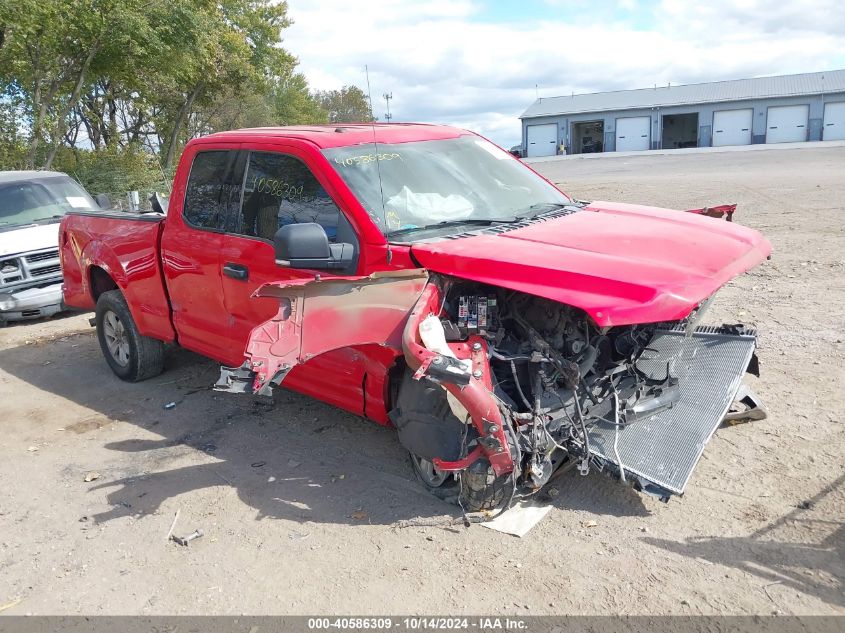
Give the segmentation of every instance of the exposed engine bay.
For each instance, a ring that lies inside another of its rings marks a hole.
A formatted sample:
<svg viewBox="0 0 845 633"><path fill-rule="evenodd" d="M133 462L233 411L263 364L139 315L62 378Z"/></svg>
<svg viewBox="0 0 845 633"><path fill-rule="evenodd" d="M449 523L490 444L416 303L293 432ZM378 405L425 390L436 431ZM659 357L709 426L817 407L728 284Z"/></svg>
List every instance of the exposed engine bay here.
<svg viewBox="0 0 845 633"><path fill-rule="evenodd" d="M658 326L629 326L600 331L580 310L539 298L517 293L502 293L501 300L494 295L467 295L462 293L475 289L458 287L458 329L484 336L490 341L490 359L496 394L510 409L518 428L517 449L526 459L522 465L525 484L536 490L547 482L554 468L552 456L557 448L578 458L580 472L589 473L589 428L599 423L622 427L635 422L637 418L672 406L678 399L678 382L668 367L662 380L652 379L637 369L637 362Z"/></svg>
<svg viewBox="0 0 845 633"><path fill-rule="evenodd" d="M403 442L411 453L431 460L434 472L459 472L473 456L505 449L513 460L512 489L498 504L537 492L558 472L575 468L586 476L590 471L603 471L666 501L672 494L680 494L706 442L723 417L739 386L739 378L752 363L753 370L754 332L737 325L729 328L696 328L710 300L705 302L682 322L599 328L584 311L535 296L450 278L430 280L443 291L439 306L419 322L421 344L440 355L413 378L441 383L451 393L447 397L452 416L465 425L460 446L443 438L444 428L435 429L430 418L423 426L407 432L417 422L409 409L416 405L401 395L393 418ZM489 386L501 414L507 446L499 446L484 432L498 424L474 424L453 385L483 378L484 369L460 352L465 347L477 353L482 349L489 365ZM704 353L724 348L728 356L737 357L723 386L708 384L713 400L703 408L699 400L703 380L696 368L698 360L705 361L704 373L712 371ZM657 445L661 432L687 433L687 455L676 454L684 438ZM457 427L453 418L446 436L454 438ZM685 389L690 388L691 402L682 402ZM435 455L438 444L444 455Z"/></svg>

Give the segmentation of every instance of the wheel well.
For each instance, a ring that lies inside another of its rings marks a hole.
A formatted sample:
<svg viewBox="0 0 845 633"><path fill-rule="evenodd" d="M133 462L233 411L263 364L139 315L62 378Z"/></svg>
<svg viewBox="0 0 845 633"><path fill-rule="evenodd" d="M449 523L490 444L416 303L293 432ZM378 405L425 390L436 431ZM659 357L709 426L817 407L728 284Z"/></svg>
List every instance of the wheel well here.
<svg viewBox="0 0 845 633"><path fill-rule="evenodd" d="M89 272L91 293L95 303L104 292L118 289L118 286L105 270L97 266L92 266Z"/></svg>
<svg viewBox="0 0 845 633"><path fill-rule="evenodd" d="M387 380L385 386L385 399L386 409L389 413L396 406L398 399L399 391L405 375L407 367L404 357L399 356L388 372Z"/></svg>

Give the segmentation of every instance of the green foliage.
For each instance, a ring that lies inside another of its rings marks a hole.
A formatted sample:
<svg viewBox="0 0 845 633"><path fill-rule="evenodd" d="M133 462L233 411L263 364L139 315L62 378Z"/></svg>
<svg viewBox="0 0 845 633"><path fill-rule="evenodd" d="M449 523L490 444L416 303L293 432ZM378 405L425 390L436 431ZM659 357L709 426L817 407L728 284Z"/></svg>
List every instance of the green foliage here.
<svg viewBox="0 0 845 633"><path fill-rule="evenodd" d="M358 86L343 86L340 90L324 91L315 94L321 106L327 113L329 123L354 122L370 122L375 120L373 116L368 97Z"/></svg>
<svg viewBox="0 0 845 633"><path fill-rule="evenodd" d="M316 124L329 122L329 115L322 107L320 101L309 92L306 79L302 74L296 73L276 83L270 95L275 121L281 125Z"/></svg>
<svg viewBox="0 0 845 633"><path fill-rule="evenodd" d="M117 194L133 190L145 192L152 191L168 192L170 188L169 178L166 181L155 157L137 147L127 147L122 149L112 148L97 151L87 150L74 152L68 148L63 148L57 155L54 166L56 170L70 174L82 184L92 194L102 193Z"/></svg>
<svg viewBox="0 0 845 633"><path fill-rule="evenodd" d="M20 117L15 102L10 98L0 98L0 168L5 167L11 169L22 169L26 163L27 148L26 141L20 130Z"/></svg>
<svg viewBox="0 0 845 633"><path fill-rule="evenodd" d="M365 94L355 86L344 86L341 90L311 94L306 78L296 71L297 59L281 46L281 32L290 25L286 3L275 0L0 0L0 169L51 166L72 173L93 191L145 190L161 180L159 162L169 173L185 143L192 137L216 131L242 127L373 120Z"/></svg>

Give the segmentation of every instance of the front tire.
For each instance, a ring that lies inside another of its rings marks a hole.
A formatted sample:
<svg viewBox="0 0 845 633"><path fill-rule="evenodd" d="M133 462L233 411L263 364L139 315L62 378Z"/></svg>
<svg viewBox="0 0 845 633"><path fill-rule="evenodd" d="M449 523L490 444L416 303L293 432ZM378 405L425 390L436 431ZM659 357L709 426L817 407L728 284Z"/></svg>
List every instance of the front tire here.
<svg viewBox="0 0 845 633"><path fill-rule="evenodd" d="M449 472L438 470L431 461L425 458L418 456L413 453L409 452L409 455L412 467L417 477L424 486L430 490L445 487L449 483L454 483L453 475Z"/></svg>
<svg viewBox="0 0 845 633"><path fill-rule="evenodd" d="M514 472L497 477L487 459L481 458L461 473L460 482L460 502L464 509L472 512L491 511L512 500L514 489Z"/></svg>
<svg viewBox="0 0 845 633"><path fill-rule="evenodd" d="M136 382L159 375L164 370L164 345L162 341L141 335L130 312L124 296L118 289L102 293L97 301L95 317L98 340L107 363L115 375L128 382Z"/></svg>
<svg viewBox="0 0 845 633"><path fill-rule="evenodd" d="M464 452L460 451L464 433L468 433L466 451L471 451L478 436L473 427L466 428L452 412L444 389L438 385L425 379L417 381L407 372L400 387L397 401L396 416L392 418L400 433L401 443L403 429L409 424L424 423L431 428L440 428L442 435L432 435L439 440L428 445L419 444L427 450L426 457L416 454L412 445L403 444L409 450L411 463L417 478L431 492L440 498L460 505L468 512L491 510L508 501L513 491L513 474L496 477L487 458L482 458L453 477L451 473L435 469L429 458L436 456L451 460L458 459ZM444 451L435 453L438 443Z"/></svg>

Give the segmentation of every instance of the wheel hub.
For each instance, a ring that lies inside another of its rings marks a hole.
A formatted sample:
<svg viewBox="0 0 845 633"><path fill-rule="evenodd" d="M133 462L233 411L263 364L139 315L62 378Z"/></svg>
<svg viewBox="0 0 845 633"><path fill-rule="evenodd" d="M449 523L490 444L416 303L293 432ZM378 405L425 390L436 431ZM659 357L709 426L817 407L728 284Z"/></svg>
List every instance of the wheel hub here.
<svg viewBox="0 0 845 633"><path fill-rule="evenodd" d="M129 342L125 326L120 319L118 315L113 312L109 311L105 313L103 321L103 333L109 353L114 361L121 366L126 366L129 361Z"/></svg>
<svg viewBox="0 0 845 633"><path fill-rule="evenodd" d="M437 469L431 461L413 454L411 456L418 473L425 484L432 487L440 487L448 478L451 473Z"/></svg>

